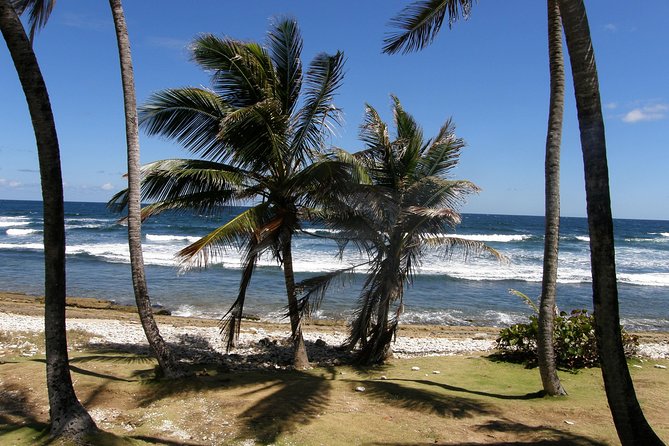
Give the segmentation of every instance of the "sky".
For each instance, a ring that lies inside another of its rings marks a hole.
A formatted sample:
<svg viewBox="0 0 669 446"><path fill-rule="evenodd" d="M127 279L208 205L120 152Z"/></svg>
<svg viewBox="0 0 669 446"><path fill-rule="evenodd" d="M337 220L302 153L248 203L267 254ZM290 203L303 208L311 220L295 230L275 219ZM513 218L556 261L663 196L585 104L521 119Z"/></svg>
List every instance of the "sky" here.
<svg viewBox="0 0 669 446"><path fill-rule="evenodd" d="M365 103L370 103L390 122L390 94L394 94L423 127L426 136L433 136L449 117L455 122L457 135L468 142L453 177L473 181L483 190L460 209L466 213L544 215L544 160L549 91L546 2L533 0L483 1L476 3L469 18L444 28L432 46L416 54L387 56L380 52L384 35L392 30L388 23L408 2L396 0L337 1L277 0L223 1L126 0L124 4L132 48L138 103L142 104L152 93L166 88L209 85L209 76L190 60L189 45L197 34L208 33L244 40L263 41L273 20L287 16L298 20L304 40L303 62L305 66L317 53L343 51L346 58L344 81L335 100L344 113L344 123L328 142L353 152L363 148L358 136ZM591 0L586 2L596 57L605 122L614 218L669 219L669 1L647 0L638 8L622 0ZM47 27L36 37L35 50L50 93L59 135L66 201L105 201L125 186L126 157L122 95L115 35L108 1L58 1ZM26 103L6 46L0 45L0 199L37 200L41 199L36 148ZM562 216L585 216L583 168L571 78L568 65L561 166ZM189 157L175 142L140 134L142 163L160 159Z"/></svg>

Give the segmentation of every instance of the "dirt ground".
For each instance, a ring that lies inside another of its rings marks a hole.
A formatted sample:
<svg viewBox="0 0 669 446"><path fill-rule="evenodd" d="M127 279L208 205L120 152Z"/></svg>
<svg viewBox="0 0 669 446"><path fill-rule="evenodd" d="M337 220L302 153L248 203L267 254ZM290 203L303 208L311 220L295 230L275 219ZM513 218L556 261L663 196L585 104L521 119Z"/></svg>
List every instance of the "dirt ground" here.
<svg viewBox="0 0 669 446"><path fill-rule="evenodd" d="M104 433L91 440L92 445L250 445L261 444L292 445L472 445L477 444L604 445L619 444L605 397L599 368L574 373L560 372L561 379L570 396L558 398L541 397L538 370L496 361L481 354L394 360L384 367L356 368L349 366L323 367L301 372L285 370L232 372L206 364L185 364L192 376L174 381L156 379L154 359L87 344L87 332L70 334L71 371L77 395ZM0 353L0 445L47 445L48 402L45 386L44 356L22 354L21 345L43 342L37 333L0 333L7 348ZM665 409L669 389L669 360L634 360L630 368L637 393L648 420L665 442L669 440L669 412ZM110 306L107 301L73 300L67 317L134 318L132 312L92 308ZM0 310L23 314L40 314L40 304L32 297L4 293L0 298ZM470 336L487 328L412 327L406 332L413 336ZM217 323L213 321L159 316L160 321L188 325ZM667 333L642 334L643 339L667 340ZM312 325L311 329L329 329Z"/></svg>

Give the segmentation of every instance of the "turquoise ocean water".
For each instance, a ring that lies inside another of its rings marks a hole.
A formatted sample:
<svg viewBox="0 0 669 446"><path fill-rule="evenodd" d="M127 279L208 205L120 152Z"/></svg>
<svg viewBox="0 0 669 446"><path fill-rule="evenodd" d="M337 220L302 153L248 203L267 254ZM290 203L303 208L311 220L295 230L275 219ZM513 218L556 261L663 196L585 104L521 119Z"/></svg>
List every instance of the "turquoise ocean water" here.
<svg viewBox="0 0 669 446"><path fill-rule="evenodd" d="M531 311L518 298L509 294L508 289L516 289L534 298L540 293L543 246L543 217L500 215L466 214L456 232L458 236L484 241L508 257L508 264L485 258L470 258L465 262L457 254L448 260L429 252L405 298L404 322L455 325L504 325L523 320ZM194 241L242 210L232 207L217 217L190 215L161 215L144 223L144 252L149 288L153 302L169 309L176 315L220 317L235 299L240 274L238 253L232 248L205 270L179 271L173 256L179 249ZM66 203L68 295L110 299L120 303L133 304L125 226L117 223L117 215L109 213L102 203L73 203ZM621 320L629 328L669 331L669 221L615 220L616 250ZM41 202L0 200L0 290L43 294L43 263ZM558 302L559 309L592 308L587 221L581 218L562 218L561 227ZM309 234L327 235L327 231L309 226L295 241L294 262L298 279L356 263L360 255L356 252L349 252L339 262L335 242ZM285 292L281 270L269 257L260 261L248 294L246 312L270 320L280 319L285 311ZM345 318L350 317L363 276L362 272L354 276L344 285L329 292L316 318Z"/></svg>

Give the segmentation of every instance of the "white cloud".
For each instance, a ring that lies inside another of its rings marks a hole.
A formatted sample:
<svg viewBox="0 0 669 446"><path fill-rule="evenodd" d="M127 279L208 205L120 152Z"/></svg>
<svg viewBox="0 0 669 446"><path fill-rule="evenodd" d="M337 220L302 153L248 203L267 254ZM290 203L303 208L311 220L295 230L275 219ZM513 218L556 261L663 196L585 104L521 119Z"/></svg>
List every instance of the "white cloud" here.
<svg viewBox="0 0 669 446"><path fill-rule="evenodd" d="M669 105L663 104L655 104L653 105L649 105L634 109L630 111L622 117L622 120L627 123L634 123L644 121L652 121L665 119L669 110Z"/></svg>
<svg viewBox="0 0 669 446"><path fill-rule="evenodd" d="M0 187L9 186L7 187L13 188L17 188L23 185L22 184L22 183L18 181L14 180L9 180L4 178L0 178Z"/></svg>
<svg viewBox="0 0 669 446"><path fill-rule="evenodd" d="M619 105L615 102L609 102L604 105L605 108L609 110L613 110L617 108L618 106Z"/></svg>
<svg viewBox="0 0 669 446"><path fill-rule="evenodd" d="M167 49L172 50L187 50L189 45L190 45L190 41L187 40L169 37L152 36L148 37L146 41L149 46Z"/></svg>
<svg viewBox="0 0 669 446"><path fill-rule="evenodd" d="M102 191L103 190L108 191L114 189L114 187L112 183L106 183L101 186Z"/></svg>
<svg viewBox="0 0 669 446"><path fill-rule="evenodd" d="M611 32L615 32L619 29L618 28L615 24L611 23L609 23L604 26L604 30Z"/></svg>

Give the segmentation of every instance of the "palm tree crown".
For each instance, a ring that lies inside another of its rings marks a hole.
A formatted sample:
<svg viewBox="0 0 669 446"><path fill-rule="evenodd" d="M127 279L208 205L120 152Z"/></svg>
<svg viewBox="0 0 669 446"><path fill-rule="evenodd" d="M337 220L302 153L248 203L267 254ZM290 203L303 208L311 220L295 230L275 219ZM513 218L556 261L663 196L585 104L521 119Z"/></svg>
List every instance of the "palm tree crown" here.
<svg viewBox="0 0 669 446"><path fill-rule="evenodd" d="M195 210L202 213L216 213L222 205L239 203L251 199L259 203L178 253L179 258L187 265L206 265L211 257L232 245L244 248L243 274L238 297L225 320L230 347L239 326L245 295L256 261L261 253L268 252L289 268L286 284L290 302L294 289L291 265L286 265L293 234L299 229L302 212L333 191L345 171L338 162L326 159L320 154L329 130L339 122L340 114L332 99L343 78L343 54L317 54L304 74L301 61L302 40L295 20L282 19L270 29L266 46L207 34L197 38L192 45L192 55L195 62L211 73L212 88L186 88L170 89L154 94L140 110L140 123L146 131L179 141L189 151L202 159L178 159L158 161L143 167L142 198L154 202L143 210L145 217L167 210ZM125 205L126 196L124 190L111 200L121 207ZM299 328L293 314L290 314L294 336Z"/></svg>
<svg viewBox="0 0 669 446"><path fill-rule="evenodd" d="M402 308L404 285L410 283L413 275L427 249L436 248L449 252L458 246L468 252L486 250L496 255L495 251L478 242L452 237L445 234L453 229L462 219L456 209L468 194L479 191L478 187L469 181L447 179L457 162L465 141L455 136L453 123L448 119L434 139L424 140L422 130L410 114L404 111L398 99L393 97L393 110L397 136L391 140L387 126L373 107L367 105L360 138L368 148L352 155L341 151L339 158L347 161L361 182L322 213L322 219L330 228L337 229L342 251L349 242L368 254L369 275L364 284L348 344L351 348L359 343L363 345L359 360L363 362L380 362L385 358L391 340L396 330ZM306 309L317 304L336 273L306 280L299 285L306 291L301 305ZM393 303L395 308L392 318L387 320Z"/></svg>

